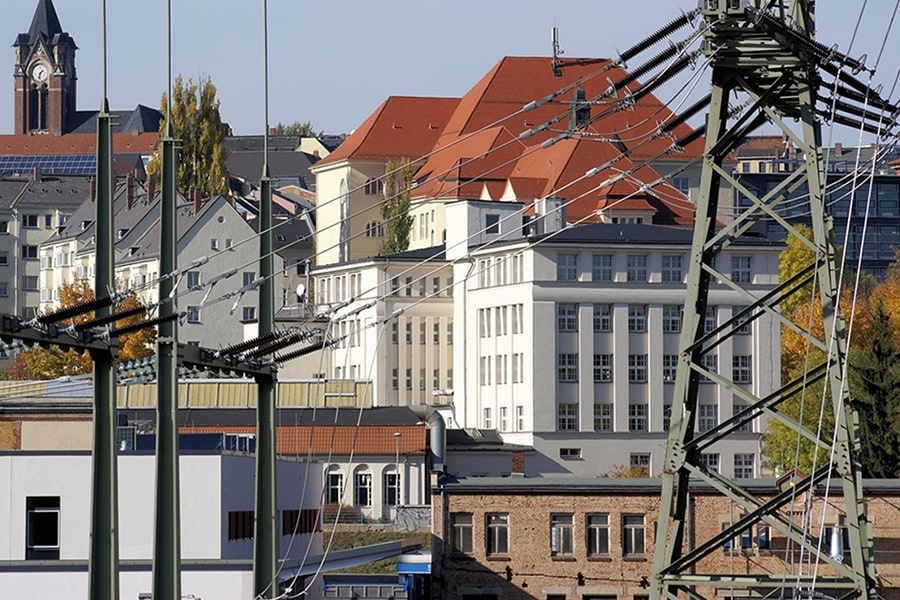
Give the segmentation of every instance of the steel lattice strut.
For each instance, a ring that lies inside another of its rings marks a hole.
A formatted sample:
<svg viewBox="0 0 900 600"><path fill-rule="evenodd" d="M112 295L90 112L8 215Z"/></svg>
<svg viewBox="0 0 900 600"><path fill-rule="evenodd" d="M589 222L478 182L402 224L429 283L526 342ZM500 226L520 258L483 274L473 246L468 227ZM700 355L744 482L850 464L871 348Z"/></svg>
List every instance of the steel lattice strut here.
<svg viewBox="0 0 900 600"><path fill-rule="evenodd" d="M843 377L846 354L844 321L837 312L838 286L831 223L823 201L824 173L819 119L827 96L837 94L840 102L827 101L827 116L835 122L885 133L897 109L843 69L864 69L864 65L814 41L812 2L805 0L762 1L704 0L701 14L706 26L702 48L712 63L712 90L705 132L704 162L699 191L679 359L663 478L651 591L653 600L682 597L698 598L727 594L791 597L822 593L833 597L877 598L871 547L871 531L865 515L857 457L855 421ZM830 394L835 426L834 449L814 471L795 482L794 488L763 499L748 493L737 481L728 479L701 463L701 452L761 415L781 421L802 437L831 450L832 440L819 441L816 435L779 408L788 397L812 382L822 381ZM704 356L737 333L742 325L765 314L779 325L798 329L777 309L782 300L805 289L814 281L822 309L824 337L799 332L827 357L803 376L760 398L751 387L736 381L729 367L716 374L704 366ZM804 184L808 189L813 238L805 242L815 253L814 263L764 296L716 267L716 256L763 218L779 223L790 236L803 237L778 212L779 205ZM723 166L724 159L754 130L767 121L776 125L804 154L806 163L763 197L754 194ZM751 528L762 525L823 566L819 573L723 573L709 557ZM789 508L797 489L810 489L835 477L843 499L834 499L846 515L850 552L846 558L829 556L828 544L822 544L792 517ZM740 514L709 539L695 539L690 535L689 486L694 482L721 494ZM695 432L700 377L712 379L721 392L743 400L749 409L706 432ZM712 332L703 331L710 281L717 279L746 297L749 306ZM750 206L725 227L716 221L720 184L725 181L749 199ZM739 117L731 117L727 101L734 95L746 100L750 108ZM820 71L834 79L823 81Z"/></svg>

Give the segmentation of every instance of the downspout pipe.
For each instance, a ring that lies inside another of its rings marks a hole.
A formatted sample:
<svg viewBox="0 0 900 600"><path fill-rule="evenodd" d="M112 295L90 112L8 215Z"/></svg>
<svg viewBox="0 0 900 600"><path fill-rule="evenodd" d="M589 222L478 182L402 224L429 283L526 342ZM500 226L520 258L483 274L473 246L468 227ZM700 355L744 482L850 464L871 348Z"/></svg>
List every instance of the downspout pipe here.
<svg viewBox="0 0 900 600"><path fill-rule="evenodd" d="M426 421L430 434L430 446L433 459L433 471L443 473L445 469L446 441L446 426L444 420L439 411L427 405L410 406L410 410L418 417Z"/></svg>

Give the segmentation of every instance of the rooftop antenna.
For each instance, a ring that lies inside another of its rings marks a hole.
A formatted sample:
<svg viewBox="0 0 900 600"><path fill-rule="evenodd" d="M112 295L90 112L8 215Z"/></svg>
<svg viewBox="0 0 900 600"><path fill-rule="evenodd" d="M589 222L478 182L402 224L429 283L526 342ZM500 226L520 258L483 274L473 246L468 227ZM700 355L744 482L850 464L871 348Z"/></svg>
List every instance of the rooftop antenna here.
<svg viewBox="0 0 900 600"><path fill-rule="evenodd" d="M558 28L554 25L551 29L552 59L552 66L554 77L562 77L562 73L559 67L558 62L559 57L564 54L564 51L560 48L558 36Z"/></svg>

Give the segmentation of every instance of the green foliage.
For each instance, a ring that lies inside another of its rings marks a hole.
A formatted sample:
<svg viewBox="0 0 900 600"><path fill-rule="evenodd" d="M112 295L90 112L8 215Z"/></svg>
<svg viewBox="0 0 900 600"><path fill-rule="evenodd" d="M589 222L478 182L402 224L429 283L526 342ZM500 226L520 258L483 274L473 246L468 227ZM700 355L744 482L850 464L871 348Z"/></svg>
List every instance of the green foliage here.
<svg viewBox="0 0 900 600"><path fill-rule="evenodd" d="M431 537L430 531L397 531L372 527L364 529L356 528L344 528L340 526L335 532L331 547L332 551L354 548L410 538L417 538L423 543L423 549L427 551L430 547ZM389 558L376 561L355 567L341 569L340 572L347 573L386 574L396 575L396 558ZM323 534L324 544L331 536L331 529L326 526Z"/></svg>
<svg viewBox="0 0 900 600"><path fill-rule="evenodd" d="M396 164L392 161L388 161L385 170L383 201L381 205L381 216L384 222L385 238L382 248L382 254L389 254L406 251L409 246L414 219L409 213L411 204L410 191L414 170L408 159L404 158Z"/></svg>
<svg viewBox="0 0 900 600"><path fill-rule="evenodd" d="M860 458L864 477L891 478L900 476L900 431L897 420L900 410L900 354L897 350L896 336L882 302L877 302L871 325L864 341L853 346L850 356L850 382L854 408L858 411L860 442Z"/></svg>
<svg viewBox="0 0 900 600"><path fill-rule="evenodd" d="M817 447L812 441L798 434L795 430L772 418L767 421L767 429L763 435L763 451L767 458L770 466L778 476L797 468L807 474L812 472L813 467L821 467L830 460L827 447L833 435L834 419L830 392L826 392L822 380L806 385L804 389L788 397L776 408L792 420L797 421L814 434L818 432L818 438L826 441L826 448ZM824 362L824 354L816 348L809 351L809 364L811 369ZM803 376L805 362L794 367L788 375L789 380Z"/></svg>
<svg viewBox="0 0 900 600"><path fill-rule="evenodd" d="M814 260L815 256L813 250L804 242L793 236L789 236L786 242L786 249L779 254L779 278L782 283L810 265ZM811 284L808 284L781 302L781 310L783 314L792 314L799 304L809 302L811 298ZM812 240L812 231L810 227L802 224L796 226L797 231L808 240Z"/></svg>
<svg viewBox="0 0 900 600"><path fill-rule="evenodd" d="M315 137L325 132L315 132L311 121L308 120L304 122L295 121L290 124L284 124L280 122L274 127L274 135L280 136Z"/></svg>
<svg viewBox="0 0 900 600"><path fill-rule="evenodd" d="M182 143L178 161L177 188L183 194L188 194L191 189L199 189L204 198L225 193L229 190L229 181L225 163L226 155L224 145L226 129L221 119L219 109L220 103L216 96L216 88L209 77L202 78L198 84L189 79L186 84L180 75L176 79L172 89L172 107L171 124L172 136ZM160 180L160 156L157 152L147 166L148 175ZM164 118L160 125L160 136L166 133L167 103L166 93L162 95L161 108Z"/></svg>

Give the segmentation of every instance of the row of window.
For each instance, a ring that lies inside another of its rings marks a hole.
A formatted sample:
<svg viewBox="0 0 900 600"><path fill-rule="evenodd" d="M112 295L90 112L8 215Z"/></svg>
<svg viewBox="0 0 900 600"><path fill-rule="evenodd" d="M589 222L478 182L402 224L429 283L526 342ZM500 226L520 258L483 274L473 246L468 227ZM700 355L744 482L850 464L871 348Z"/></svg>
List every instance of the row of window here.
<svg viewBox="0 0 900 600"><path fill-rule="evenodd" d="M440 322L436 322L432 324L432 343L436 345L441 343L442 330ZM424 346L427 342L427 328L425 322L420 321L418 327L418 343ZM413 344L413 322L407 321L404 326L405 338L405 344ZM400 328L398 323L395 320L391 325L391 340L392 344L399 344L399 332ZM447 324L445 332L447 345L453 345L453 323L451 319Z"/></svg>
<svg viewBox="0 0 900 600"><path fill-rule="evenodd" d="M282 510L282 530L281 535L285 536L318 532L322 530L322 525L319 509L293 509L291 510ZM254 529L255 511L251 510L243 511L229 511L227 537L230 541L254 538Z"/></svg>
<svg viewBox="0 0 900 600"><path fill-rule="evenodd" d="M499 416L497 425L499 431L504 432L510 431L509 413L508 408L504 406L499 408L498 412ZM515 405L515 431L520 432L525 430L525 415L524 406L520 405ZM486 429L491 429L494 427L493 412L489 406L483 409L483 422Z"/></svg>
<svg viewBox="0 0 900 600"><path fill-rule="evenodd" d="M682 283L686 272L684 255L677 254L673 255L662 255L662 263L660 277L661 283ZM591 277L590 281L599 282L614 282L613 253L592 253L590 267ZM649 282L649 254L628 254L626 258L625 282ZM557 257L557 281L578 281L581 269L579 262L581 253L558 252ZM731 260L731 280L736 283L751 283L753 278L752 265L752 255L732 255Z"/></svg>
<svg viewBox="0 0 900 600"><path fill-rule="evenodd" d="M562 332L578 332L578 303L557 303L556 308L557 331ZM593 304L592 305L592 323L594 332L611 332L613 328L613 304ZM682 329L684 305L662 305L664 333L680 333ZM634 333L642 333L647 331L648 306L641 304L629 304L628 309L628 331ZM711 333L718 325L718 306L707 306L704 322L704 333ZM741 315L740 320L736 322L736 333L746 335L751 333L751 326L745 315ZM743 306L732 306L732 314L736 316L747 308Z"/></svg>
<svg viewBox="0 0 900 600"><path fill-rule="evenodd" d="M440 277L432 277L430 293L428 290L428 277L414 278L411 276L405 278L401 287L401 280L398 276L391 279L391 296L398 296L403 295L409 297L415 296L422 297L444 295L451 298L453 294L453 276L446 277L446 286L442 287L442 281Z"/></svg>
<svg viewBox="0 0 900 600"><path fill-rule="evenodd" d="M53 229L53 214L47 214L42 215L34 214L23 214L21 217L21 224L23 228L30 229L38 228L42 226L46 229ZM66 222L68 217L65 215L59 215L58 222L58 226L63 226ZM8 232L8 221L1 221L2 229L0 232L4 233Z"/></svg>
<svg viewBox="0 0 900 600"><path fill-rule="evenodd" d="M580 535L576 535L576 516L572 513L550 514L547 542L547 550L550 556L561 556L570 557L582 552L587 557L605 557L611 554L611 521L609 513L588 513L580 524L582 528ZM509 554L511 545L514 541L510 531L511 513L486 513L484 517L484 537L481 548L486 556L505 556ZM646 552L645 529L645 514L623 514L619 523L621 550L622 556L643 556ZM450 514L451 546L454 552L470 554L475 553L474 524L474 514L467 512L455 512ZM530 537L520 542L531 545L537 541Z"/></svg>
<svg viewBox="0 0 900 600"><path fill-rule="evenodd" d="M557 377L559 383L577 383L579 379L578 366L579 353L559 353L557 363ZM613 382L613 353L593 354L593 382L598 383ZM648 379L648 354L628 354L628 382L633 383L646 383ZM748 384L752 383L752 355L733 355L732 360L732 379L733 383ZM663 358L662 379L664 383L675 383L679 356L675 354L665 354ZM718 373L718 363L716 354L707 354L702 356L701 362L703 369L711 373ZM700 382L711 382L709 378L703 374ZM482 357L482 362L489 361L489 357Z"/></svg>
<svg viewBox="0 0 900 600"><path fill-rule="evenodd" d="M479 385L484 386L495 384L502 385L520 383L524 381L524 353L514 353L510 355L506 354L499 354L493 357L487 356L480 357L479 366ZM494 366L493 371L493 380L492 377L492 366Z"/></svg>
<svg viewBox="0 0 900 600"><path fill-rule="evenodd" d="M524 304L515 304L488 308L477 309L477 317L479 337L491 337L492 333L497 336L504 336L510 333L514 334L523 333L524 329ZM509 326L511 322L511 331Z"/></svg>
<svg viewBox="0 0 900 600"><path fill-rule="evenodd" d="M405 368L404 388L407 390L413 390L413 368ZM419 368L418 387L419 390L426 390L427 374L426 368ZM441 389L440 380L440 368L434 368L432 372L432 390L437 390ZM393 390L399 390L399 368L392 368L391 377L391 385ZM446 388L452 388L453 372L453 368L446 370Z"/></svg>
<svg viewBox="0 0 900 600"><path fill-rule="evenodd" d="M501 256L478 259L477 266L477 279L479 288L519 283L524 282L524 256L520 253ZM488 229L487 233L492 233Z"/></svg>
<svg viewBox="0 0 900 600"><path fill-rule="evenodd" d="M579 407L577 402L560 402L557 407L557 429L561 431L579 431ZM598 432L614 432L614 403L596 402L593 406L593 431ZM628 403L628 432L648 432L648 405L643 403ZM701 433L710 430L719 425L719 415L718 404L701 404L698 407L697 428ZM663 408L663 431L668 431L670 427L671 415L671 404L666 404ZM735 431L742 432L753 432L753 422L751 418L737 425ZM744 412L747 407L739 404L734 404L732 416L736 417Z"/></svg>
<svg viewBox="0 0 900 600"><path fill-rule="evenodd" d="M360 467L353 473L353 501L356 506L368 507L373 505L373 475L370 470ZM398 506L401 502L401 482L400 475L396 469L387 468L382 475L382 504L389 506ZM334 469L326 473L325 487L325 499L327 503L341 503L344 495L344 474Z"/></svg>
<svg viewBox="0 0 900 600"><path fill-rule="evenodd" d="M203 284L201 280L201 272L197 270L191 270L186 273L186 282L188 290L197 290L201 288ZM256 272L243 271L242 276L242 286L249 286L256 280Z"/></svg>

